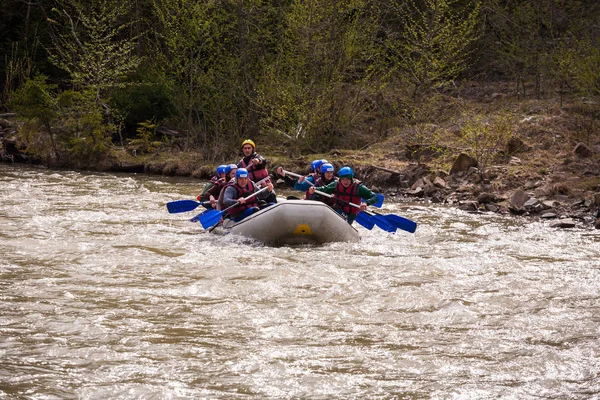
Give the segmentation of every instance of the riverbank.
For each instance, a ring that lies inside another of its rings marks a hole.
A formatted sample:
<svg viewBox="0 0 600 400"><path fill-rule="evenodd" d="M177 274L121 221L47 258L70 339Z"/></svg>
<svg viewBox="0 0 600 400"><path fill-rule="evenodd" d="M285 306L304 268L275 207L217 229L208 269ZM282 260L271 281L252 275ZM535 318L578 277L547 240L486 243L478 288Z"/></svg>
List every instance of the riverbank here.
<svg viewBox="0 0 600 400"><path fill-rule="evenodd" d="M471 213L485 212L508 214L536 219L546 219L556 226L565 228L579 226L600 228L598 213L600 206L600 125L596 116L596 105L577 102L559 107L555 100L508 101L503 93L481 90L474 95L480 108L487 103L496 103L491 109L496 113L509 111L513 122L510 138L503 143L499 141L489 144L490 148L479 152L479 160L472 156L473 150L457 148L457 138L464 137L465 124L447 118L436 124L429 123L396 129L383 138L360 150L336 149L324 154L305 156L293 156L284 142L257 140L258 151L269 160L271 173L279 166L298 173L307 173L311 160L325 158L339 168L344 165L352 165L358 178L374 190L384 193L390 200L417 199L426 203L450 204ZM202 181L213 175L216 162L209 161L201 152L180 150L163 146L151 153L141 153L129 147L114 147L110 157L97 165L96 170L191 177ZM8 119L1 119L0 124L3 146L2 159L8 162L33 162L32 158L18 151L15 136L18 125ZM427 138L438 137L437 141L415 140L415 133L428 130Z"/></svg>

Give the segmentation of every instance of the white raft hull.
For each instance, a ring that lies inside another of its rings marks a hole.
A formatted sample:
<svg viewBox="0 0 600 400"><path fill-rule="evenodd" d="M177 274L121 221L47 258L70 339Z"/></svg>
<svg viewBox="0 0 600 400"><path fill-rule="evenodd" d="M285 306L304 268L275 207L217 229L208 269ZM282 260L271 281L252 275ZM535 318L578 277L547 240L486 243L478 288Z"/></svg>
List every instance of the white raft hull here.
<svg viewBox="0 0 600 400"><path fill-rule="evenodd" d="M239 222L235 223L227 219L223 224L222 228L214 233L232 233L251 238L272 246L311 244L316 245L332 242L357 242L360 238L358 231L348 223L330 207L320 201L302 200L283 200L250 216Z"/></svg>

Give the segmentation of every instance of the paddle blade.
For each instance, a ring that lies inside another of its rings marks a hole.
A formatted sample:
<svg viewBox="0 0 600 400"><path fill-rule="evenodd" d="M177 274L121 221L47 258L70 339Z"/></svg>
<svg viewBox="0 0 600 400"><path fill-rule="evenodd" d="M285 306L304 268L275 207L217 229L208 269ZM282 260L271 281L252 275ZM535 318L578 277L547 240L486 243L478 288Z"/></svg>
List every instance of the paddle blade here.
<svg viewBox="0 0 600 400"><path fill-rule="evenodd" d="M391 224L384 218L378 215L373 215L372 217L376 225L381 229L388 232L395 232L397 228Z"/></svg>
<svg viewBox="0 0 600 400"><path fill-rule="evenodd" d="M417 223L413 221L403 217L393 214L386 214L388 215L378 214L383 218L389 223L399 229L406 231L410 233L414 233L417 227Z"/></svg>
<svg viewBox="0 0 600 400"><path fill-rule="evenodd" d="M207 229L214 225L220 221L223 213L222 211L212 210L199 216L200 222L204 229Z"/></svg>
<svg viewBox="0 0 600 400"><path fill-rule="evenodd" d="M189 221L192 222L199 222L201 215L202 215L210 211L211 210L206 210L199 214L198 214L190 219Z"/></svg>
<svg viewBox="0 0 600 400"><path fill-rule="evenodd" d="M383 205L384 199L384 195L379 193L376 193L378 200L373 206L379 208Z"/></svg>
<svg viewBox="0 0 600 400"><path fill-rule="evenodd" d="M379 193L375 193L378 199L378 201L374 204L372 206L379 208L383 205L384 199L384 195ZM365 200L366 199L362 199L363 203Z"/></svg>
<svg viewBox="0 0 600 400"><path fill-rule="evenodd" d="M166 205L169 213L179 213L184 212L191 211L197 208L201 203L197 201L193 200L179 200L177 201L168 202Z"/></svg>
<svg viewBox="0 0 600 400"><path fill-rule="evenodd" d="M372 217L367 214L363 212L361 212L357 215L356 220L356 222L360 224L362 226L369 230L372 230L375 224L375 222Z"/></svg>

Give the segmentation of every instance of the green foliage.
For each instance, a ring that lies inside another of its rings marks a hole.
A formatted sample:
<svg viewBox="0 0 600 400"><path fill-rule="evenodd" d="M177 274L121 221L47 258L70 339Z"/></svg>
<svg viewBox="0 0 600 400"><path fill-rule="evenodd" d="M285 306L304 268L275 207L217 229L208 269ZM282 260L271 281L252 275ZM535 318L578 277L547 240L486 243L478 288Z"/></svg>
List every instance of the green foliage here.
<svg viewBox="0 0 600 400"><path fill-rule="evenodd" d="M26 81L32 74L33 70L33 57L37 48L37 40L35 40L29 53L27 50L24 51L20 49L19 43L12 43L10 52L5 55L5 80L4 84L0 86L3 90L0 92L0 111L3 107L1 105L7 103L10 97L10 93L16 89L21 83Z"/></svg>
<svg viewBox="0 0 600 400"><path fill-rule="evenodd" d="M25 120L25 124L21 130L19 139L29 153L49 161L58 157L58 151L52 126L58 118L56 96L53 91L56 89L56 85L47 83L47 77L43 75L37 75L31 79L27 80L21 88L12 93L9 105L13 109Z"/></svg>
<svg viewBox="0 0 600 400"><path fill-rule="evenodd" d="M518 96L526 96L533 93L538 98L551 93L556 88L560 88L562 95L569 87L588 95L590 86L594 88L594 74L597 78L598 64L597 20L600 9L600 3L581 0L566 1L544 0L532 0L521 2L507 2L503 0L483 0L485 4L484 13L486 24L484 34L478 44L482 62L486 72L493 71L503 78L507 77L515 82ZM533 92L528 89L533 85Z"/></svg>
<svg viewBox="0 0 600 400"><path fill-rule="evenodd" d="M568 82L572 83L581 94L596 97L600 97L600 49L597 43L593 43L590 39L574 40L565 41L560 50L560 54L558 58L558 63Z"/></svg>
<svg viewBox="0 0 600 400"><path fill-rule="evenodd" d="M266 68L256 102L262 115L261 125L267 129L279 133L295 153L307 151L314 152L326 151L336 146L357 147L364 145L355 133L359 126L364 108L372 104L365 100L373 94L372 87L364 81L367 74L368 59L374 56L373 38L375 34L376 26L365 1L335 1L314 0L305 2L293 2L283 14L283 29L275 58Z"/></svg>
<svg viewBox="0 0 600 400"><path fill-rule="evenodd" d="M392 11L388 17L394 22L386 26L389 32L383 44L383 51L389 60L387 67L387 75L395 77L410 86L414 97L429 93L433 89L442 88L453 82L469 65L469 58L473 51L472 45L478 36L478 18L480 10L480 2L467 2L467 6L459 7L460 2L456 0L433 0L415 1L391 0Z"/></svg>
<svg viewBox="0 0 600 400"><path fill-rule="evenodd" d="M111 92L111 96L109 103L111 106L111 113L118 113L124 115L123 121L127 129L132 131L141 123L148 120L161 121L165 120L175 115L176 111L172 99L173 94L169 87L164 83L159 80L154 80L153 78L142 77L144 80L137 84L133 84L125 88L115 90Z"/></svg>
<svg viewBox="0 0 600 400"><path fill-rule="evenodd" d="M57 98L60 132L58 136L60 144L68 154L70 160L78 167L93 167L106 156L110 148L110 133L114 128L103 121L102 109L95 100L95 92L91 90L80 92L68 90L60 93Z"/></svg>
<svg viewBox="0 0 600 400"><path fill-rule="evenodd" d="M504 151L508 141L513 135L515 123L512 114L508 112L492 116L480 115L470 112L466 116L466 121L461 128L460 134L455 140L462 149L460 150L465 152L477 160L479 168L481 174L485 173L500 152Z"/></svg>
<svg viewBox="0 0 600 400"><path fill-rule="evenodd" d="M187 133L185 146L198 145L207 148L213 148L217 144L239 134L243 118L245 93L240 86L240 65L238 28L234 4L229 2L219 3L184 0L172 3L155 0L153 6L165 49L163 54L158 54L157 59L167 81L172 88L174 104L179 113L179 122Z"/></svg>
<svg viewBox="0 0 600 400"><path fill-rule="evenodd" d="M134 52L138 37L124 35L132 23L122 21L131 11L132 2L113 0L101 0L83 4L75 0L61 0L56 8L52 10L52 20L55 31L53 47L49 49L49 60L58 67L68 72L74 84L78 87L85 90L89 88L95 90L98 96L110 88L122 86L123 79L139 65L141 60Z"/></svg>
<svg viewBox="0 0 600 400"><path fill-rule="evenodd" d="M53 120L56 116L55 107L56 102L53 91L57 89L57 85L47 83L47 77L43 75L38 75L26 81L23 87L19 89L12 94L10 103L11 107L23 117L28 120L36 119L44 125L50 125Z"/></svg>
<svg viewBox="0 0 600 400"><path fill-rule="evenodd" d="M600 3L588 0L519 0L314 0L269 2L262 0L139 0L135 2L58 0L31 3L12 0L0 7L1 46L7 58L0 60L0 76L3 89L0 100L6 100L15 88L13 105L27 123L21 138L31 151L52 160L62 157L93 160L104 153L114 123L124 123L132 133L142 122L140 139L147 150L156 138L144 138L152 129L143 122L164 123L182 133L185 141L176 143L186 148L202 148L205 159L230 158L237 154L242 137L286 146L290 154L323 153L335 147L361 148L385 136L391 127L414 125L412 140L435 147L441 131L430 126L442 113L451 114L440 97L453 98L461 79L478 79L481 75L513 80L520 95L533 86L537 96L553 93L553 88L590 98L600 95L600 54L597 31ZM24 81L38 67L44 69L51 81L60 83L60 90L40 78ZM479 140L471 133L468 147L476 148ZM46 55L60 71L47 65Z"/></svg>
<svg viewBox="0 0 600 400"><path fill-rule="evenodd" d="M24 86L12 94L11 105L26 122L25 126L20 130L18 139L32 155L46 160L47 164L58 165L67 161L79 166L91 166L102 159L109 150L110 142L109 132L112 127L103 122L102 110L95 100L95 92L90 91L86 92L66 91L55 94L56 85L48 84L45 76L39 75L25 82Z"/></svg>
<svg viewBox="0 0 600 400"><path fill-rule="evenodd" d="M136 147L136 154L138 150L142 153L150 153L156 151L160 146L160 142L155 140L156 130L157 125L151 121L147 120L138 124L137 134L137 138L129 140L128 143L130 147Z"/></svg>

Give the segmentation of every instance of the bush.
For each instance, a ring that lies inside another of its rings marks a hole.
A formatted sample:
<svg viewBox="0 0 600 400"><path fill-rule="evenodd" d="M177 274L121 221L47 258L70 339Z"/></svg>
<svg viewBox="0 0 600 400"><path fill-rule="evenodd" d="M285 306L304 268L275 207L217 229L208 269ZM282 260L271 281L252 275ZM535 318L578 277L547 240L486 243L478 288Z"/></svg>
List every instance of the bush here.
<svg viewBox="0 0 600 400"><path fill-rule="evenodd" d="M129 137L134 137L139 124L145 121L162 121L171 117L175 114L175 108L171 100L170 91L168 87L162 83L152 82L147 82L125 87L113 92L109 101L110 106L115 109L117 115L124 115L124 125Z"/></svg>

